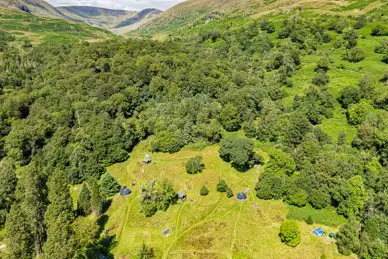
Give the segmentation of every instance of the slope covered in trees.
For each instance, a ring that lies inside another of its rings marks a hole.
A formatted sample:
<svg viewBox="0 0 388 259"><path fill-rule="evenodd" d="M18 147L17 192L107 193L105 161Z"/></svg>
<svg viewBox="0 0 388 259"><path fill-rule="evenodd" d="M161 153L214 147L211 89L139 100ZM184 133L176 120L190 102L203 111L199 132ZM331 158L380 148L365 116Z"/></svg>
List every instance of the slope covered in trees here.
<svg viewBox="0 0 388 259"><path fill-rule="evenodd" d="M265 161L253 153L253 140L274 147L256 186L256 196L261 199L280 199L297 207L309 204L318 209L331 205L349 220L338 236L339 251L344 254L355 253L365 258L387 258L387 194L388 138L386 50L383 46L387 38L386 18L377 11L368 15L347 18L330 16L313 17L300 15L255 20L240 26L221 26L215 29L200 28L196 34L163 42L140 40L118 40L53 47L42 45L19 50L8 43L13 37L5 32L0 35L0 170L1 181L0 226L5 228L6 253L9 258L28 258L44 254L50 258L60 254L63 258L92 257L99 253L107 253L106 239L100 240L98 226L83 217L99 218L109 203L105 200L119 191L117 183L105 170L106 166L129 159L129 153L139 141L149 137L152 151L173 153L190 144L196 143L213 144L222 141L221 157L243 171ZM152 183L142 191L143 211L149 216L169 208L176 201L171 183L161 183L159 187ZM68 186L83 183L78 212L74 210ZM223 140L225 133L241 130L249 140L236 138ZM84 233L90 233L86 240L82 239Z"/></svg>

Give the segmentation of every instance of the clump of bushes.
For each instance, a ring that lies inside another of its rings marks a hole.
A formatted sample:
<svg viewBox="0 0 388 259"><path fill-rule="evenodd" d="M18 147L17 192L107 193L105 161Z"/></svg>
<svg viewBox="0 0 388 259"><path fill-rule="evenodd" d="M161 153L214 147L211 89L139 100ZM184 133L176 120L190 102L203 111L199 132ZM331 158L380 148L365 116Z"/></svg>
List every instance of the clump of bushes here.
<svg viewBox="0 0 388 259"><path fill-rule="evenodd" d="M207 187L206 186L202 186L201 190L200 191L200 195L203 196L207 196L209 193L209 191Z"/></svg>
<svg viewBox="0 0 388 259"><path fill-rule="evenodd" d="M287 220L282 223L280 228L280 232L279 234L281 241L287 245L292 247L296 247L301 241L301 231L297 222L293 220Z"/></svg>
<svg viewBox="0 0 388 259"><path fill-rule="evenodd" d="M343 56L343 59L348 61L350 62L357 63L361 61L365 58L365 55L361 48L353 48L351 49L346 51Z"/></svg>
<svg viewBox="0 0 388 259"><path fill-rule="evenodd" d="M223 160L227 162L231 162L232 166L239 171L245 171L252 167L256 164L260 163L262 160L253 150L254 145L252 141L248 139L242 138L227 138L221 142L221 147L219 151L220 156Z"/></svg>
<svg viewBox="0 0 388 259"><path fill-rule="evenodd" d="M197 157L190 158L186 164L186 172L189 174L196 174L200 173L204 170L205 166L203 163L203 160L201 156L195 156Z"/></svg>
<svg viewBox="0 0 388 259"><path fill-rule="evenodd" d="M234 196L232 189L229 187L225 181L226 180L220 180L217 185L217 191L223 193L225 192L227 197L230 198Z"/></svg>

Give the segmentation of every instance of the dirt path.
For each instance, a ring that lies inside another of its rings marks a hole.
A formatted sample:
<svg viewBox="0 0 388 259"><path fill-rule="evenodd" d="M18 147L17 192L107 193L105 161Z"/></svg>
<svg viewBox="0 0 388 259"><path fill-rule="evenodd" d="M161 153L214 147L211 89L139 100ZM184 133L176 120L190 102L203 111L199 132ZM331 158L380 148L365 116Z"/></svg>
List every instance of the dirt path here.
<svg viewBox="0 0 388 259"><path fill-rule="evenodd" d="M232 258L232 254L236 238L237 232L237 225L238 225L241 214L243 207L244 204L242 202L240 205L240 209L236 220L235 221L234 229L233 233L233 237L229 251L229 255L228 258Z"/></svg>

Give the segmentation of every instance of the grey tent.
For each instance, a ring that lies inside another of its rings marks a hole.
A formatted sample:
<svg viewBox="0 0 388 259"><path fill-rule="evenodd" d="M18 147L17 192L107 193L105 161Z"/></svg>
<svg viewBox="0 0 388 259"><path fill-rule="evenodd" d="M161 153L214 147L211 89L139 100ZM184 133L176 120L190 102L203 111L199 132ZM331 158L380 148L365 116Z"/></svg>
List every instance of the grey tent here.
<svg viewBox="0 0 388 259"><path fill-rule="evenodd" d="M178 198L182 200L186 200L187 196L185 192L182 190L180 190L177 194Z"/></svg>
<svg viewBox="0 0 388 259"><path fill-rule="evenodd" d="M145 164L150 164L152 162L151 157L151 155L147 154L146 154L143 161L141 161Z"/></svg>

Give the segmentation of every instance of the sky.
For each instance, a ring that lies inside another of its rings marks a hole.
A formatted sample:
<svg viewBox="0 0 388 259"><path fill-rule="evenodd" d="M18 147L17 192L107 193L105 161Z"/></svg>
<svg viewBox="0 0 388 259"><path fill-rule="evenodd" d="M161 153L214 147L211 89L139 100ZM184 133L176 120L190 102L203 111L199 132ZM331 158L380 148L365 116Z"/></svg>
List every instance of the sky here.
<svg viewBox="0 0 388 259"><path fill-rule="evenodd" d="M114 9L137 10L137 11L142 10L146 8L155 8L165 10L185 0L45 0L55 6L67 6L71 5L86 6L93 6Z"/></svg>

